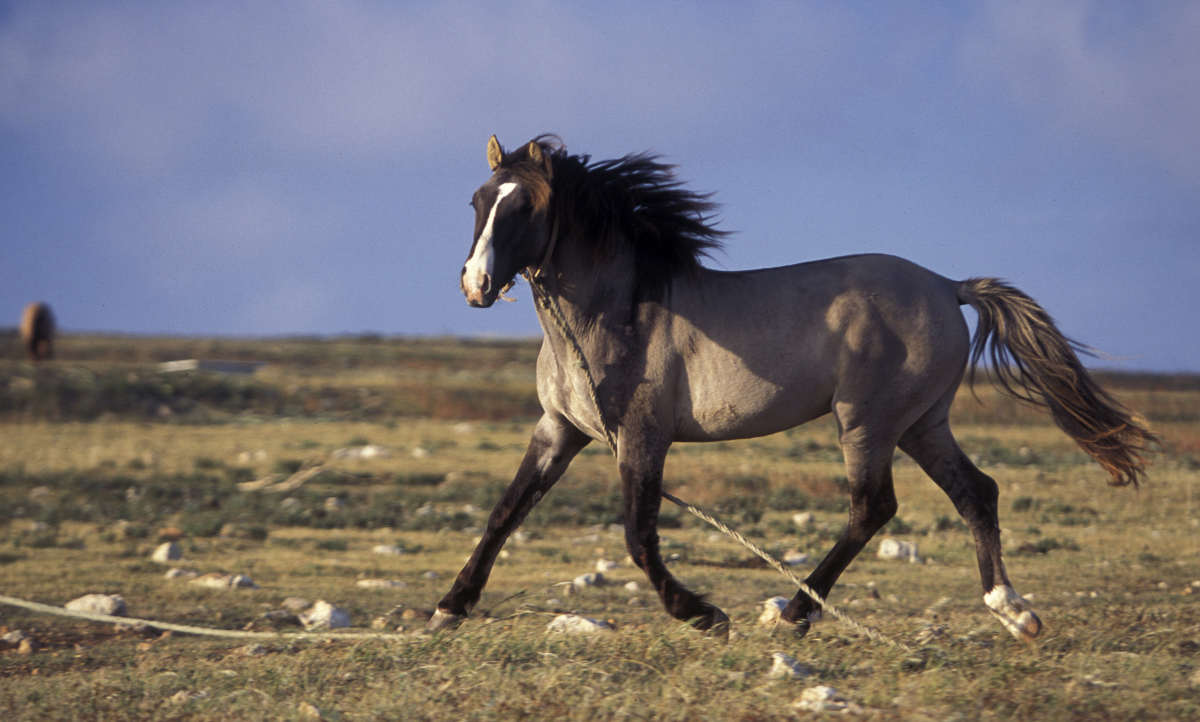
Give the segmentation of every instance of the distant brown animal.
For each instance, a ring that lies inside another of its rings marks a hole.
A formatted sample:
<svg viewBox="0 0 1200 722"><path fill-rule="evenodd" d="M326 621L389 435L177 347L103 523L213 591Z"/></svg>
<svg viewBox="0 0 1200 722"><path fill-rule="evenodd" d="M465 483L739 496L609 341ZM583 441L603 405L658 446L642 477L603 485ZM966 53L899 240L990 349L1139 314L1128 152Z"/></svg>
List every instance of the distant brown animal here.
<svg viewBox="0 0 1200 722"><path fill-rule="evenodd" d="M27 351L31 361L36 362L51 359L53 355L53 339L55 332L55 324L54 317L48 305L41 302L35 302L27 305L23 312L20 327L20 334L23 345Z"/></svg>

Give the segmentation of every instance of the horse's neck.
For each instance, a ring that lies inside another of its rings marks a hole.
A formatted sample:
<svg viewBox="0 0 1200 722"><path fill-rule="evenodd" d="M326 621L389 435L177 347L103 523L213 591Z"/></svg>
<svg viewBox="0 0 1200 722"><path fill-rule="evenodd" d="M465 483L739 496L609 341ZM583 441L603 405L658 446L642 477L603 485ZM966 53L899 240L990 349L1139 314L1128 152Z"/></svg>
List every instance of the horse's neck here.
<svg viewBox="0 0 1200 722"><path fill-rule="evenodd" d="M558 310L551 310L538 303L538 314L545 332L565 341L572 336L588 355L607 356L617 353L631 335L635 312L635 270L632 258L620 257L597 264L590 254L568 252L557 255L555 264L547 269L547 278L540 281L541 291Z"/></svg>

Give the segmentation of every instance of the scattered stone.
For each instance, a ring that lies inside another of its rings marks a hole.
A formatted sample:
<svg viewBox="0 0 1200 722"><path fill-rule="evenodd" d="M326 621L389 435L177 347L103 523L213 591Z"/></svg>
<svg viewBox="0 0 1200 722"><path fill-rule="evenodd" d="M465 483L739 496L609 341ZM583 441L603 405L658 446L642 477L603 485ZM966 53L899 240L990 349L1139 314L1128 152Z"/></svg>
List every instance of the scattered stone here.
<svg viewBox="0 0 1200 722"><path fill-rule="evenodd" d="M773 660L773 665L768 674L768 678L773 679L794 679L811 675L813 670L805 665L800 663L794 658L782 652L777 652L772 654Z"/></svg>
<svg viewBox="0 0 1200 722"><path fill-rule="evenodd" d="M572 580L571 587L575 592L581 591L585 588L604 585L605 579L601 573L587 573L579 576Z"/></svg>
<svg viewBox="0 0 1200 722"><path fill-rule="evenodd" d="M124 616L126 612L126 603L121 595L113 594L88 594L65 603L64 608L71 611L117 616Z"/></svg>
<svg viewBox="0 0 1200 722"><path fill-rule="evenodd" d="M169 542L164 542L154 549L151 558L154 562L165 563L178 560L182 558L182 549L179 543L174 540Z"/></svg>
<svg viewBox="0 0 1200 722"><path fill-rule="evenodd" d="M774 626L782 621L781 614L790 601L786 598L781 596L776 596L768 599L763 602L763 610L757 623L761 626Z"/></svg>
<svg viewBox="0 0 1200 722"><path fill-rule="evenodd" d="M407 587L406 583L402 581L381 579L360 579L355 582L356 587L367 589L398 589Z"/></svg>
<svg viewBox="0 0 1200 722"><path fill-rule="evenodd" d="M574 634L589 634L603 632L611 632L615 630L614 625L609 622L572 614L562 614L555 617L547 626L547 632Z"/></svg>
<svg viewBox="0 0 1200 722"><path fill-rule="evenodd" d="M180 690L169 698L169 702L173 704L180 705L184 704L195 699L202 699L208 696L207 691L191 692L184 690Z"/></svg>
<svg viewBox="0 0 1200 722"><path fill-rule="evenodd" d="M888 560L895 560L908 561L911 563L919 563L921 560L918 554L918 549L916 543L888 538L881 541L877 554L877 558Z"/></svg>
<svg viewBox="0 0 1200 722"><path fill-rule="evenodd" d="M21 630L13 630L0 637L0 642L6 646L18 646L21 642L30 637Z"/></svg>
<svg viewBox="0 0 1200 722"><path fill-rule="evenodd" d="M249 576L242 574L223 574L214 572L191 579L188 583L211 588L230 589L248 588L253 589L258 587Z"/></svg>
<svg viewBox="0 0 1200 722"><path fill-rule="evenodd" d="M350 626L350 616L347 611L322 600L318 600L306 611L298 615L301 622L307 630L344 628Z"/></svg>
<svg viewBox="0 0 1200 722"><path fill-rule="evenodd" d="M861 713L862 709L839 694L834 688L822 685L807 688L792 706L797 709L815 712L843 712L851 714Z"/></svg>
<svg viewBox="0 0 1200 722"><path fill-rule="evenodd" d="M814 516L812 512L806 512L793 513L792 521L795 526L803 530L811 528L814 524Z"/></svg>
<svg viewBox="0 0 1200 722"><path fill-rule="evenodd" d="M243 451L238 454L236 458L237 463L241 465L246 465L254 463L260 463L264 461L268 458L267 452L262 449L251 451Z"/></svg>
<svg viewBox="0 0 1200 722"><path fill-rule="evenodd" d="M387 555L400 555L405 553L405 550L403 546L396 544L380 544L372 547L372 552L376 554Z"/></svg>
<svg viewBox="0 0 1200 722"><path fill-rule="evenodd" d="M360 446L346 447L334 450L332 453L333 458L338 459L359 459L364 460L382 458L390 458L392 454L391 450L383 446L370 444Z"/></svg>
<svg viewBox="0 0 1200 722"><path fill-rule="evenodd" d="M31 655L37 650L38 646L36 640L31 637L25 637L18 642L17 649L17 653L21 655Z"/></svg>
<svg viewBox="0 0 1200 722"><path fill-rule="evenodd" d="M400 618L405 621L427 621L433 617L434 613L431 609L405 608L400 614Z"/></svg>
<svg viewBox="0 0 1200 722"><path fill-rule="evenodd" d="M789 550L783 555L782 560L784 564L791 566L797 566L809 563L809 555L798 550Z"/></svg>
<svg viewBox="0 0 1200 722"><path fill-rule="evenodd" d="M474 432L474 425L468 422L461 422L454 425L452 429L455 433L462 434L469 434Z"/></svg>
<svg viewBox="0 0 1200 722"><path fill-rule="evenodd" d="M321 710L315 705L307 701L303 701L299 703L297 711L300 719L315 720L323 720L325 718Z"/></svg>
<svg viewBox="0 0 1200 722"><path fill-rule="evenodd" d="M285 511L292 511L298 509L302 505L300 501L293 497L284 498L280 503L280 508Z"/></svg>
<svg viewBox="0 0 1200 722"><path fill-rule="evenodd" d="M422 459L426 458L430 455L430 451L422 447L418 446L411 449L411 456L415 459Z"/></svg>
<svg viewBox="0 0 1200 722"><path fill-rule="evenodd" d="M628 581L623 587L626 591L635 593L640 591L640 584L636 581Z"/></svg>
<svg viewBox="0 0 1200 722"><path fill-rule="evenodd" d="M436 571L428 570L422 574L422 578L429 580L434 580L438 579L440 575Z"/></svg>
<svg viewBox="0 0 1200 722"><path fill-rule="evenodd" d="M284 599L280 606L284 609L296 613L298 613L308 608L312 605L310 601L305 598L295 597L289 597Z"/></svg>
<svg viewBox="0 0 1200 722"><path fill-rule="evenodd" d="M327 497L324 501L323 508L324 506L325 511L334 513L339 512L344 508L345 502L338 497Z"/></svg>
<svg viewBox="0 0 1200 722"><path fill-rule="evenodd" d="M619 563L615 561L601 559L596 562L596 571L600 573L611 571L619 567Z"/></svg>

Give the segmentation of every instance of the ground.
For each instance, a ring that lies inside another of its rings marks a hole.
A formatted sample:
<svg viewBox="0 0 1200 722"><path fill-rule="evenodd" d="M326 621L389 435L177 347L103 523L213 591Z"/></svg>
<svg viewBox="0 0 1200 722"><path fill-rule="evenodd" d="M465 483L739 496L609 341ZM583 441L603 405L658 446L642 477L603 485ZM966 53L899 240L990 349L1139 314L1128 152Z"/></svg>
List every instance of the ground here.
<svg viewBox="0 0 1200 722"><path fill-rule="evenodd" d="M894 464L900 514L849 568L830 600L908 650L878 643L827 617L803 639L756 624L766 598L792 594L789 581L701 522L665 504L661 534L673 573L727 611L734 623L728 642L703 636L668 617L624 554L615 467L603 445L589 446L508 545L473 617L455 632L428 636L416 632L469 553L492 502L517 466L532 423L532 344L376 339L243 341L65 338L54 364L35 369L14 356L0 368L0 593L58 606L87 592L120 593L131 616L218 628L299 631L280 610L286 597L325 600L345 609L360 632L377 620L399 634L387 640L228 640L133 630L0 607L0 633L19 629L34 640L34 650L0 645L0 707L7 719L100 718L555 719L768 719L811 715L792 706L806 688L827 684L869 719L1184 719L1200 717L1200 498L1200 385L1194 378L1109 377L1121 398L1147 416L1165 441L1142 489L1116 488L1040 412L1004 399L985 386L961 393L953 417L962 447L1000 483L1003 537L1010 576L1046 625L1033 646L1012 639L984 608L969 534L939 490L902 454ZM823 419L791 432L743 442L676 446L665 469L668 490L715 513L778 556L795 549L818 560L845 522L845 483L832 423ZM186 356L267 360L269 365L247 378L158 374L153 362ZM249 575L256 589L214 590L164 576L169 567ZM562 611L613 622L615 631L580 637L549 634L546 624ZM922 563L883 561L874 555L883 537L916 542ZM279 479L315 465L323 470L291 491L243 490L239 483ZM808 673L797 679L769 679L775 651L794 657ZM149 559L162 534L181 537L182 559L165 565ZM603 584L571 594L570 580L615 561ZM381 451L368 459L335 454L367 445ZM392 588L360 588L364 578L400 582ZM802 510L813 514L803 529L792 520ZM378 545L395 545L401 554L377 554Z"/></svg>

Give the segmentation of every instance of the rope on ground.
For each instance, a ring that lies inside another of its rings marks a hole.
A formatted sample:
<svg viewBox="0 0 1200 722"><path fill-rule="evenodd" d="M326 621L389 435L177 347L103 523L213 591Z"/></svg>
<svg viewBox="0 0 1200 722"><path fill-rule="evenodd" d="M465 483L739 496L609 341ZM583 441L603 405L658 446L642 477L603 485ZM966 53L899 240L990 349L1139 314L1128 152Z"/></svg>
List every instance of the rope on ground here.
<svg viewBox="0 0 1200 722"><path fill-rule="evenodd" d="M913 649L854 619L831 604L773 556L757 545L701 508L682 500L663 489L662 497L681 507L736 541L759 557L791 581L831 616L872 640L911 654ZM607 442L613 455L617 457L617 446L615 437L607 422L599 398L598 390L582 348L571 330L557 302L533 275L526 275L538 301L547 311L568 343L587 381L589 395L598 415Z"/></svg>
<svg viewBox="0 0 1200 722"><path fill-rule="evenodd" d="M0 594L0 604L22 608L36 612L91 621L112 623L122 625L143 625L157 629L201 636L240 639L273 640L279 641L294 640L351 639L412 639L412 635L390 632L277 632L261 632L217 629L145 619L69 610L61 607L33 602Z"/></svg>

